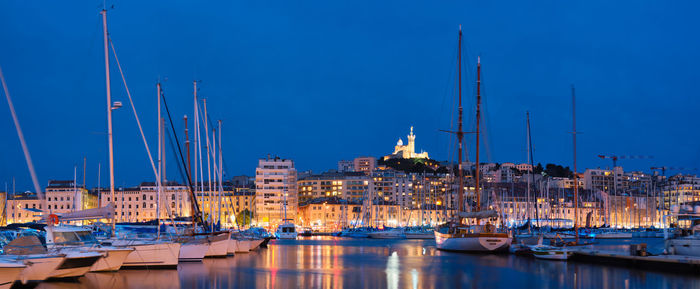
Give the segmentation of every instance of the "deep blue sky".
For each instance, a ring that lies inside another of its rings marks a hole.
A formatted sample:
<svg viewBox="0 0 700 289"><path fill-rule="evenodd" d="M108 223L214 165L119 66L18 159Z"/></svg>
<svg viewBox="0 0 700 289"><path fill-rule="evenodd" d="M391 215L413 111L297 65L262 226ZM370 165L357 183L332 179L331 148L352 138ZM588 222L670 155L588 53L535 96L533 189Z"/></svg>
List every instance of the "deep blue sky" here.
<svg viewBox="0 0 700 289"><path fill-rule="evenodd" d="M628 169L647 169L653 165L698 168L700 138L698 128L700 47L698 5L695 1L420 1L237 1L106 1L116 7L109 12L109 29L151 143L155 151L155 83L160 76L180 126L183 113L192 116L192 80L202 80L200 95L208 99L211 117L224 122L224 153L229 175L253 174L257 159L269 153L296 160L297 169L319 171L336 168L336 161L363 155L379 156L391 153L398 138L407 135L409 126L414 125L418 146L439 161L454 157L452 140L437 129L449 129L452 109L458 23L464 25L466 72L464 102L468 128L473 126L475 57L482 55L487 145L482 159L500 162L525 162L525 110L531 111L536 162L572 164L570 85L575 83L578 97L579 153L580 167L609 167L610 161L597 159L596 154L652 155L655 159L620 161ZM43 187L49 179L71 179L74 165L82 166L82 157L88 157L88 186L96 184L98 161L103 165L102 183L106 185L106 129L104 75L100 10L103 1L74 2L0 1L0 64L5 74ZM131 185L153 178L117 69L112 65L113 97L126 105L115 113L116 184ZM20 191L32 187L4 96L0 101L0 190L15 176ZM175 175L174 160L170 154L169 175Z"/></svg>

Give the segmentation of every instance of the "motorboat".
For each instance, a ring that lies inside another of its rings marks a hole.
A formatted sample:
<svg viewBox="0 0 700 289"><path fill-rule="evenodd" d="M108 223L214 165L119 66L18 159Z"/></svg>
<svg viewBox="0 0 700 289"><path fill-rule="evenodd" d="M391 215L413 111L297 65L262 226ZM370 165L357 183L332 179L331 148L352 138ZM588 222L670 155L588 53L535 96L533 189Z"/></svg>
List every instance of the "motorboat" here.
<svg viewBox="0 0 700 289"><path fill-rule="evenodd" d="M532 253L534 257L539 259L554 260L566 260L573 255L573 251L566 247L559 247L544 245L539 245L531 246Z"/></svg>
<svg viewBox="0 0 700 289"><path fill-rule="evenodd" d="M284 223L278 226L276 233L277 238L280 239L296 239L297 236L296 227L293 223L287 222Z"/></svg>
<svg viewBox="0 0 700 289"><path fill-rule="evenodd" d="M60 225L58 226L48 226L45 228L46 232L47 248L50 250L55 250L60 253L67 253L70 257L70 253L93 252L100 253L103 257L97 260L90 269L90 272L110 272L119 270L128 256L135 249L128 247L115 247L102 245L98 242L90 228L76 226Z"/></svg>
<svg viewBox="0 0 700 289"><path fill-rule="evenodd" d="M98 252L84 251L64 251L65 258L61 264L50 274L49 278L54 278L58 279L67 278L75 278L83 276L90 271L92 267L98 260L103 258L102 254Z"/></svg>
<svg viewBox="0 0 700 289"><path fill-rule="evenodd" d="M19 277L22 272L27 266L23 262L6 258L0 258L0 289L9 289Z"/></svg>
<svg viewBox="0 0 700 289"><path fill-rule="evenodd" d="M5 255L1 255L3 259L22 263L26 265L17 278L20 281L24 284L31 282L40 282L50 278L57 268L62 265L65 259L65 254L48 253L41 243L37 236L25 236L16 238L3 247Z"/></svg>

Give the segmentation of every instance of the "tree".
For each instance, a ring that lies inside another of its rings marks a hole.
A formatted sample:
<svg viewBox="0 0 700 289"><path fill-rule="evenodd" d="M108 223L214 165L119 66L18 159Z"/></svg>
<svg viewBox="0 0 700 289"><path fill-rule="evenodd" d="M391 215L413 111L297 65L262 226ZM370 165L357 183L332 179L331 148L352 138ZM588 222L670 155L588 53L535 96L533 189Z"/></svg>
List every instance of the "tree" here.
<svg viewBox="0 0 700 289"><path fill-rule="evenodd" d="M246 210L241 211L237 214L236 215L236 223L239 227L243 227L247 226L251 224L252 212L251 213L248 209L244 209Z"/></svg>

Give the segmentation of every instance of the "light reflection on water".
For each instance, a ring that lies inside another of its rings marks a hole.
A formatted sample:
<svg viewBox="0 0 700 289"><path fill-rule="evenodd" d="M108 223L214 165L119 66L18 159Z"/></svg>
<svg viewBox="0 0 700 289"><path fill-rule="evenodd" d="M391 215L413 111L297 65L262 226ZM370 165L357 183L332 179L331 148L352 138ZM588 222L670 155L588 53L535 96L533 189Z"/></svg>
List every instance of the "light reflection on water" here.
<svg viewBox="0 0 700 289"><path fill-rule="evenodd" d="M574 262L545 261L506 255L474 255L437 251L433 240L394 240L342 239L330 237L314 237L301 240L272 241L267 249L227 258L206 259L201 263L181 263L177 270L124 270L113 273L90 273L76 282L57 282L41 283L38 288L190 288L208 289L229 288L509 288L600 288L605 289L628 288L700 288L700 277L680 275ZM605 242L600 248L627 248Z"/></svg>

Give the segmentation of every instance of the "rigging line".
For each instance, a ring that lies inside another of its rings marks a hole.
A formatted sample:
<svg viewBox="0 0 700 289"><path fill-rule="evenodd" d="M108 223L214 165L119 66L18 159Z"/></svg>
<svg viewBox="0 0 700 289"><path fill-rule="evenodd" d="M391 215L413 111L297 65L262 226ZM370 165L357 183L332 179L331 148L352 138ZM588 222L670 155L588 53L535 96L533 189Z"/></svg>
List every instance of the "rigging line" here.
<svg viewBox="0 0 700 289"><path fill-rule="evenodd" d="M199 112L198 115L200 117L201 121L207 122L211 127L215 127L212 121L211 122L211 118L207 119L204 119L204 114L200 106L197 106L198 112ZM227 165L226 158L222 156L223 167L224 169L222 172L223 175L226 176L226 171L228 167ZM213 154L212 147L209 147L209 152Z"/></svg>
<svg viewBox="0 0 700 289"><path fill-rule="evenodd" d="M33 164L30 153L27 146L15 109L1 68L0 69L0 80L2 83L3 88L13 120L23 151L25 158L32 180L32 182L38 198L44 203L44 208L48 207L42 191L40 186L38 180ZM49 212L51 212L51 208L49 206Z"/></svg>
<svg viewBox="0 0 700 289"><path fill-rule="evenodd" d="M164 93L161 93L161 97L163 100L164 105L169 120L170 126L173 132L175 141L177 145L180 160L183 166L186 164L184 158L179 140L177 136L169 109ZM203 224L205 228L209 226L204 222L202 214L196 201L196 196L193 195L192 184L190 183L190 179L189 174L186 179L190 190L190 196L194 205L192 206L195 210L193 213L194 218L199 218L200 224Z"/></svg>
<svg viewBox="0 0 700 289"><path fill-rule="evenodd" d="M141 123L139 118L129 89L119 60L111 37L109 37L109 42L113 52L115 60L121 76L127 95L139 129L148 157L156 179L159 179L160 177L158 173L149 147L143 131Z"/></svg>

